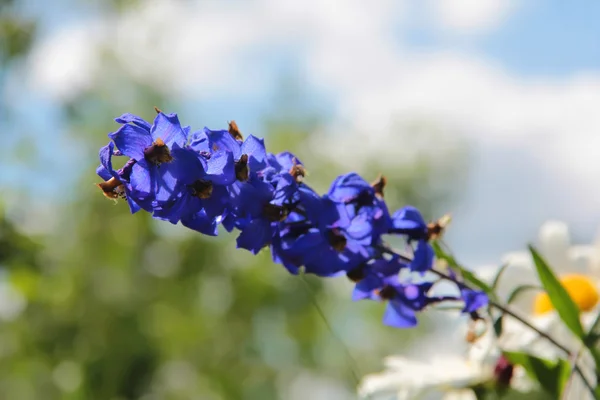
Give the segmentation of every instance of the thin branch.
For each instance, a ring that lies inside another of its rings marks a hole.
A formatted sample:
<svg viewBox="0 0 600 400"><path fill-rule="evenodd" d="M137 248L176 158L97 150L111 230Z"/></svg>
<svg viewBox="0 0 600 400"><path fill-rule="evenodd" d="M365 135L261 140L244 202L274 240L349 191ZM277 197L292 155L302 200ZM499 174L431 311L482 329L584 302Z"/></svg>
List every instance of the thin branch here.
<svg viewBox="0 0 600 400"><path fill-rule="evenodd" d="M582 344L577 351L569 359L571 366L569 376L562 391L561 398L563 400L568 400L567 396L573 380L577 366L578 360L582 351L584 346Z"/></svg>
<svg viewBox="0 0 600 400"><path fill-rule="evenodd" d="M505 306L498 303L490 299L489 302L490 307L496 308L503 313L512 317L527 327L535 332L541 337L547 340L559 349L566 353L569 358L573 358L573 353L565 346L560 343L547 333L542 331L520 316ZM578 374L587 388L594 397L595 399L595 390L592 384L587 380L579 366L574 361L573 366L574 371ZM463 283L457 282L449 276L438 270L432 269L432 272L443 278L457 283L467 288L467 285Z"/></svg>

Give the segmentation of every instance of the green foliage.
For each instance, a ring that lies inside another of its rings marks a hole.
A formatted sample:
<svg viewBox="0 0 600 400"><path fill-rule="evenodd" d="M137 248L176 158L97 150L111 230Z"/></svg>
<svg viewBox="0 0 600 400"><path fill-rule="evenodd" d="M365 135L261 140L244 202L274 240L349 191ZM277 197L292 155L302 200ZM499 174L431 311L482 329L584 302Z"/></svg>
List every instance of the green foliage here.
<svg viewBox="0 0 600 400"><path fill-rule="evenodd" d="M460 264L456 260L452 255L444 250L441 245L439 241L436 240L432 242L432 246L438 259L443 260L447 262L449 267L461 275L466 282L474 287L483 291L487 294L493 297L495 296L492 288L487 284L481 280L472 272L465 268Z"/></svg>
<svg viewBox="0 0 600 400"><path fill-rule="evenodd" d="M533 285L529 285L525 284L526 285L520 285L514 288L509 294L507 298L506 303L508 305L512 304L521 294L527 291L532 290L541 290L541 288L537 286ZM501 335L502 331L504 314L503 314L496 318L493 325L497 337Z"/></svg>
<svg viewBox="0 0 600 400"><path fill-rule="evenodd" d="M541 387L553 398L558 399L560 396L570 375L571 368L568 362L564 360L552 361L539 358L525 353L515 352L504 352L504 356L513 364L522 366L526 371L529 377L540 384Z"/></svg>
<svg viewBox="0 0 600 400"><path fill-rule="evenodd" d="M285 390L297 376L307 374L330 381L353 393L357 385L344 346L360 361L358 375L379 369L382 357L407 348L420 330L400 331L381 325L382 305L375 302L350 302L351 282L306 278L311 290L297 277L289 275L281 266L273 264L267 250L256 256L235 248L234 233L211 239L165 222L157 222L142 212L132 216L123 202L114 205L95 186L98 148L107 142L106 134L117 127L112 118L126 111L152 119L155 105L167 111L177 110L177 99L163 97L155 88L141 85L118 64L106 48L100 71L91 88L66 104L57 104L54 112L62 119L60 132L34 132L68 140L69 147L51 155L72 166L73 176L52 176L58 198L45 199L57 222L48 233L33 238L0 213L0 267L4 273L1 277L25 299L27 305L21 313L0 323L0 399L207 399L273 399L285 397ZM284 113L269 111L280 118L267 120L263 133L271 151L293 150L307 165L310 185L323 192L335 175L349 171L332 161L315 158L309 142L323 117L304 113L293 107ZM424 159L418 175L399 167L391 171L359 171L366 176L386 172L391 191L400 202L409 201L431 213L436 209L419 181L430 172ZM12 19L6 27L4 54L10 62L28 52L35 29ZM37 150L38 135L22 142L20 151L32 158L23 163L21 156L2 161L22 169L23 174L44 169L54 173L54 163L41 162ZM19 193L25 200L10 207L26 215L33 200L42 197L36 189ZM336 341L314 305L316 301L341 342ZM115 0L109 3L118 10L130 7L131 1ZM26 126L17 113L9 115L14 126ZM193 116L180 115L182 122ZM428 329L424 319L421 329Z"/></svg>
<svg viewBox="0 0 600 400"><path fill-rule="evenodd" d="M580 319L579 309L552 271L540 254L531 246L528 247L530 251L541 283L545 291L547 292L551 302L560 317L567 327L578 337L584 339L585 335Z"/></svg>

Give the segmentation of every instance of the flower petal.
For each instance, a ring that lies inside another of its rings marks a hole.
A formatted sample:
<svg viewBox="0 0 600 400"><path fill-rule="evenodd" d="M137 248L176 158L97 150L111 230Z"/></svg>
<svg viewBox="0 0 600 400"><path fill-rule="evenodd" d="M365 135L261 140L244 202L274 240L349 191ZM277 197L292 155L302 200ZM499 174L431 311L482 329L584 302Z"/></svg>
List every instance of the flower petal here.
<svg viewBox="0 0 600 400"><path fill-rule="evenodd" d="M181 147L185 146L187 139L186 135L180 124L177 114L165 114L161 112L157 114L150 132L153 142L160 138L170 149L175 143Z"/></svg>
<svg viewBox="0 0 600 400"><path fill-rule="evenodd" d="M252 135L249 135L246 139L242 145L241 149L241 153L249 155L249 166L251 171L258 171L263 169L267 166L266 161L266 152L264 143L264 139L259 139Z"/></svg>
<svg viewBox="0 0 600 400"><path fill-rule="evenodd" d="M126 113L115 119L116 122L123 124L133 123L139 127L144 129L149 132L151 128L151 124L140 117L130 113Z"/></svg>
<svg viewBox="0 0 600 400"><path fill-rule="evenodd" d="M149 132L144 129L134 125L127 124L120 127L120 129L115 132L108 134L109 138L113 140L117 148L124 154L138 161L143 160L144 158L144 150L152 145L152 138Z"/></svg>
<svg viewBox="0 0 600 400"><path fill-rule="evenodd" d="M413 327L417 325L417 320L414 311L405 305L400 301L390 300L385 310L383 321L384 324L390 326L400 328L408 328Z"/></svg>

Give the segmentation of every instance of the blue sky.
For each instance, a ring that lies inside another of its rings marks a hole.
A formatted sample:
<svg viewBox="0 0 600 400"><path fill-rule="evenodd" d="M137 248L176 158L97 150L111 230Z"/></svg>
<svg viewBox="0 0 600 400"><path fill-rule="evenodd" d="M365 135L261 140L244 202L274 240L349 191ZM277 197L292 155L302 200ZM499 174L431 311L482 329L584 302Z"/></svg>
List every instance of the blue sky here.
<svg viewBox="0 0 600 400"><path fill-rule="evenodd" d="M190 125L218 127L234 117L247 131L259 134L262 117L277 105L278 83L285 77L294 80L302 96L296 104L330 117L330 136L351 131L359 142L363 131L372 131L384 138L393 133L388 121L398 118L407 121L420 114L468 138L477 152L473 167L478 173L472 179L460 217L466 223L457 226L451 239L465 252L473 246L469 232L493 209L510 216L513 207L524 218L521 229L504 222L497 232L499 243L478 245L480 252L471 259L482 262L532 238L541 221L556 215L574 224L579 236L589 238L596 227L595 218L600 216L595 206L580 199L600 196L600 192L582 185L600 171L591 149L591 136L599 123L588 103L596 100L595 84L600 81L600 27L600 3L589 1L573 6L556 1L452 0L446 4L438 0L397 2L384 0L365 6L363 2L294 2L259 0L252 2L143 2L140 9L119 17L106 15L99 6L64 0L42 8L32 0L23 7L41 17L43 32L25 71L20 67L5 94L20 111L16 126L4 126L4 131L17 133L7 140L9 150L19 134L35 131L35 142L47 164L24 177L21 165L15 165L0 178L1 185L33 183L48 195L54 188L51 177L73 172L73 168L55 159L56 143L65 144L64 124L53 105L75 90L73 76L92 86L101 66L83 58L96 43L109 44L124 61L124 71L153 84L156 76L170 83L164 90L182 108L178 111ZM524 203L498 201L510 189L513 200L520 189L511 187L512 182L539 193ZM165 48L145 44L142 37L158 32L169 41ZM545 199L556 191L555 184L566 194L551 197L540 210L532 199ZM518 154L521 169L505 168L511 154ZM503 193L492 184L500 173ZM577 201L576 211L566 205ZM578 138L565 142L567 134ZM441 5L451 4L451 13Z"/></svg>

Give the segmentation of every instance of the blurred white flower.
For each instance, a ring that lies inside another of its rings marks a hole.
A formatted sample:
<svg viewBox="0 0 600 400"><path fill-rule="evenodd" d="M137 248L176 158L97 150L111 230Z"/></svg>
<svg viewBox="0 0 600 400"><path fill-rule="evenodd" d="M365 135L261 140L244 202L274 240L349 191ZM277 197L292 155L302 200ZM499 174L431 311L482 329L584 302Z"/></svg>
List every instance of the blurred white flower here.
<svg viewBox="0 0 600 400"><path fill-rule="evenodd" d="M457 400L475 399L473 392L466 387L491 380L494 375L494 369L500 355L499 349L492 331L486 332L474 343L465 347L465 339L467 328L465 321L461 319L460 326L448 326L444 333L444 338L434 337L426 343L427 347L417 351L418 357L391 356L385 359L385 365L386 369L382 372L365 376L358 389L359 397L363 399L382 400L404 400L420 398L432 399ZM460 321L460 316L457 311L453 321ZM431 349L438 349L434 353Z"/></svg>
<svg viewBox="0 0 600 400"><path fill-rule="evenodd" d="M597 244L579 245L571 245L569 230L565 223L557 221L548 221L541 226L539 234L539 250L581 311L581 319L585 330L589 330L600 311L600 248ZM595 386L595 366L591 354L583 348L581 343L564 324L554 309L548 295L542 292L534 293L527 295L516 301L515 307L522 316L540 330L547 333L574 353L579 353L579 364L589 382ZM554 360L565 357L564 352L513 318L505 317L501 345L503 349L523 351L542 358ZM535 268L529 252L513 252L505 260L509 266L506 271L510 271L510 275L503 278L504 286L513 288L520 284L540 285L535 273ZM594 399L579 376L575 376L568 388L567 399ZM492 276L488 271L484 275ZM519 277L511 281L510 277Z"/></svg>
<svg viewBox="0 0 600 400"><path fill-rule="evenodd" d="M426 397L433 399L475 399L473 392L465 387L494 378L493 372L502 351L520 351L542 358L554 360L565 357L564 352L512 317L504 316L502 336L497 339L491 328L464 354L459 351L464 345L464 335L458 340L448 335L449 328L444 326L443 339L428 341L433 348L443 341L445 348L457 349L456 353L422 358L389 357L385 363L387 369L383 372L366 376L359 387L359 396L376 400L401 400ZM539 251L553 269L582 312L582 322L585 329L589 329L599 312L600 268L600 246L594 244L571 246L568 225L555 221L548 221L539 229ZM546 294L542 292L530 291L518 298L512 308L537 328L549 334L573 353L579 353L579 364L588 380L595 386L594 362L590 354L582 349L581 344L561 321ZM498 290L500 297L506 299L510 292L520 285L540 286L530 254L526 251L508 253L503 259L507 266L499 281ZM574 376L567 389L567 399L593 399L580 377ZM528 379L524 370L518 366L513 373L511 385L515 390L526 391L534 388L535 383ZM498 271L498 267L487 267L476 271L482 278L491 283ZM464 324L457 316L457 323Z"/></svg>

